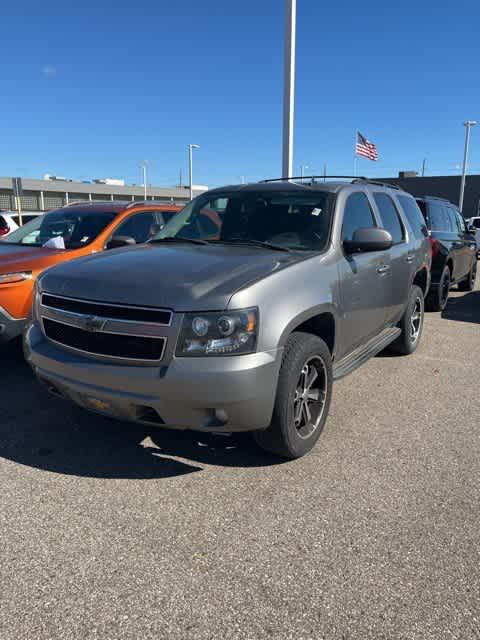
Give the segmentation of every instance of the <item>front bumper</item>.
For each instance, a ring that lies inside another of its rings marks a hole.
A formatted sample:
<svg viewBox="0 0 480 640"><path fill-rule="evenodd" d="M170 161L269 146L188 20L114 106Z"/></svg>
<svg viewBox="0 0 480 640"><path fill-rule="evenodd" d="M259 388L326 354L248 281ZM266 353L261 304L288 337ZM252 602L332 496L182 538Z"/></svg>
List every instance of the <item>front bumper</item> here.
<svg viewBox="0 0 480 640"><path fill-rule="evenodd" d="M22 334L27 323L27 319L18 319L14 318L2 307L0 307L0 343L6 343Z"/></svg>
<svg viewBox="0 0 480 640"><path fill-rule="evenodd" d="M135 366L104 362L72 353L54 345L45 338L38 325L32 324L25 334L25 355L37 376L53 392L89 410L119 419L180 429L192 429L201 431L232 432L257 430L267 427L271 421L282 354L281 350L229 357L174 358L165 367Z"/></svg>

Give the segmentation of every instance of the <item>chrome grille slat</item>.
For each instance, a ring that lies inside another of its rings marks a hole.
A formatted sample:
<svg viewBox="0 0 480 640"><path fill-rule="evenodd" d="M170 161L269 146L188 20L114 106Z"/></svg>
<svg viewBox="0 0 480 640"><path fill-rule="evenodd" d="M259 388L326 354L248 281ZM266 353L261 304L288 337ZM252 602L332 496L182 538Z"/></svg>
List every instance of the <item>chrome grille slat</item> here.
<svg viewBox="0 0 480 640"><path fill-rule="evenodd" d="M39 307L39 313L44 334L51 341L65 348L84 353L90 356L97 356L114 360L155 363L163 361L170 331L173 313L166 310L159 310L165 318L168 313L169 323L114 318L115 310L128 309L138 310L140 307L95 303L95 308L108 308L108 316L88 314L52 307L52 301L59 299L78 302L80 306L84 303L89 304L91 302L69 298L65 298L44 292ZM115 336L125 336L125 341L117 340L118 353L112 354L112 340L115 344ZM49 305L43 305L44 295L48 299ZM58 325L64 325L66 330L62 332ZM145 308L149 313L156 310L151 308ZM132 351L137 350L137 354L132 356ZM106 352L101 352L101 344ZM90 347L95 344L95 351ZM154 354L159 357L149 357ZM96 348L100 345L100 351ZM102 344L102 334L104 339Z"/></svg>
<svg viewBox="0 0 480 640"><path fill-rule="evenodd" d="M70 313L75 313L82 316L87 315L93 315L114 320L121 320L127 322L141 322L151 324L158 326L170 326L173 314L171 310L166 309L122 304L105 303L97 301L74 298L44 292L42 295L42 307ZM118 317L127 314L136 315L140 316L136 318ZM145 316L151 316L156 319L145 320ZM164 317L165 321L159 320Z"/></svg>

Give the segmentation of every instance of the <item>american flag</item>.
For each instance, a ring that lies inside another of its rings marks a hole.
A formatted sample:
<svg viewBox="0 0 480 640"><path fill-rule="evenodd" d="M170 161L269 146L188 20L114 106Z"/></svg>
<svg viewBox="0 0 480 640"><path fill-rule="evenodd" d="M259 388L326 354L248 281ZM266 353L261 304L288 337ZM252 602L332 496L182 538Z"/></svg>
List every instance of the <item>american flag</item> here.
<svg viewBox="0 0 480 640"><path fill-rule="evenodd" d="M362 156L368 159L373 161L377 161L378 157L377 148L375 144L371 142L359 132L357 132L356 141L355 154L358 156Z"/></svg>

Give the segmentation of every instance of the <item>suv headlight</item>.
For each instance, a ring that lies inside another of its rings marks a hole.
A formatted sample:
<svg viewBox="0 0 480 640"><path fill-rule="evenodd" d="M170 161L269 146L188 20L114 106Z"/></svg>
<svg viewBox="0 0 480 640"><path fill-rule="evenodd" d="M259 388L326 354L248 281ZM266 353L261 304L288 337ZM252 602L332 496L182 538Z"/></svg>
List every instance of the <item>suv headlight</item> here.
<svg viewBox="0 0 480 640"><path fill-rule="evenodd" d="M177 344L176 355L178 357L243 355L254 352L256 348L258 329L258 310L254 308L224 312L212 313L191 313L185 314L181 333Z"/></svg>
<svg viewBox="0 0 480 640"><path fill-rule="evenodd" d="M31 279L33 273L29 271L24 272L17 272L4 274L0 274L0 284L11 284L20 282Z"/></svg>

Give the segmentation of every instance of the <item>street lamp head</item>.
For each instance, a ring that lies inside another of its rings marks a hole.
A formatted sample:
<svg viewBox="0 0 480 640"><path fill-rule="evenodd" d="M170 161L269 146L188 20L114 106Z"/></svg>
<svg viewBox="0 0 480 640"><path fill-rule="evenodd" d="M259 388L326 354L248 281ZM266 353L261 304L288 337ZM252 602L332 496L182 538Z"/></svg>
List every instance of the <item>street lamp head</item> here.
<svg viewBox="0 0 480 640"><path fill-rule="evenodd" d="M472 120L468 120L463 123L465 127L472 127L477 125L477 121Z"/></svg>
<svg viewBox="0 0 480 640"><path fill-rule="evenodd" d="M195 144L191 144L188 146L192 149L200 149L200 145Z"/></svg>

